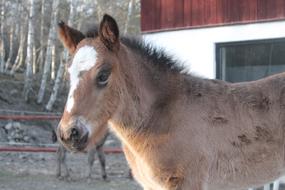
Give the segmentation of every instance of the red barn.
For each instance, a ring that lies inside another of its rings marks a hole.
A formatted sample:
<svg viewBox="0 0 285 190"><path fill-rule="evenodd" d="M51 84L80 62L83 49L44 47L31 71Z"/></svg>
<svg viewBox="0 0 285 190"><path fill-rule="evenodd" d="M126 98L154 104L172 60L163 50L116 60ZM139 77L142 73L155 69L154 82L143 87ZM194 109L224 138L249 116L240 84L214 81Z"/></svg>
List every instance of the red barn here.
<svg viewBox="0 0 285 190"><path fill-rule="evenodd" d="M275 73L285 71L285 0L141 0L141 28L146 40L151 41L156 45L164 47L169 53L182 60L186 67L190 69L193 73L210 78L218 78L234 82L257 79Z"/></svg>

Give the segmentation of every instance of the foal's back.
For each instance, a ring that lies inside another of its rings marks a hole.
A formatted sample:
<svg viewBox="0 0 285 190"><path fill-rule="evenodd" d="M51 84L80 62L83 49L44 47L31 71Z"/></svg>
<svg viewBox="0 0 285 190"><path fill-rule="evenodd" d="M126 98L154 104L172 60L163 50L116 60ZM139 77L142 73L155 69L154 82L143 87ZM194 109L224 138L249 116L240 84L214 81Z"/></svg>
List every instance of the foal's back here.
<svg viewBox="0 0 285 190"><path fill-rule="evenodd" d="M215 189L227 186L233 188L240 188L255 185L261 185L273 180L284 173L284 153L285 97L285 74L283 73L256 81L232 84L217 80L210 80L191 78L189 83L191 87L184 91L184 95L177 100L178 105L182 105L180 113L176 119L177 124L173 130L174 136L178 139L174 141L176 149L175 151L183 153L180 159L187 164L195 163L200 165L204 164L201 172L207 173L212 178L208 179L209 185ZM189 168L189 171L194 168Z"/></svg>

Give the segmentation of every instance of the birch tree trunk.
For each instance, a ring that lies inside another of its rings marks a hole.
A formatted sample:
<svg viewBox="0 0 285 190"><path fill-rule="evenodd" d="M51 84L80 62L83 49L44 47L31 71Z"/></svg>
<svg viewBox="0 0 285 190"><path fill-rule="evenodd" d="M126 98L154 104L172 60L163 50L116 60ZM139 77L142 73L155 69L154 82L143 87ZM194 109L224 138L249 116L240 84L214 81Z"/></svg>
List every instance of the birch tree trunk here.
<svg viewBox="0 0 285 190"><path fill-rule="evenodd" d="M34 0L30 0L30 12L29 16L28 33L27 51L26 64L26 70L24 87L23 96L24 94L24 99L27 103L28 102L30 97L29 97L32 90L32 79L33 75L32 71L33 63L33 41L34 30L33 25L34 9Z"/></svg>
<svg viewBox="0 0 285 190"><path fill-rule="evenodd" d="M132 14L133 10L133 7L135 2L134 1L136 0L129 0L128 9L128 11L125 23L124 30L124 34L127 34L129 26L130 18Z"/></svg>
<svg viewBox="0 0 285 190"><path fill-rule="evenodd" d="M55 45L56 33L55 26L56 28L56 12L58 4L58 0L54 0L56 1L53 1L52 12L52 17L51 19L52 21L48 39L47 48L45 59L44 69L41 82L40 88L38 93L37 102L39 104L40 104L44 101L43 100L45 93L48 76L50 75L51 66L52 58L52 49Z"/></svg>
<svg viewBox="0 0 285 190"><path fill-rule="evenodd" d="M72 27L78 28L76 29L81 30L82 25L83 21L82 23L82 19L84 16L83 15L84 13L83 12L84 4L79 4L81 3L77 4L78 16L78 17L76 21L76 27L74 22L74 26Z"/></svg>
<svg viewBox="0 0 285 190"><path fill-rule="evenodd" d="M36 53L35 40L33 43L34 45L32 51L32 56L33 54L32 59L32 73L35 74L36 74L37 70L37 65L36 58L37 60Z"/></svg>
<svg viewBox="0 0 285 190"><path fill-rule="evenodd" d="M1 26L0 31L1 39L0 56L0 73L3 73L4 72L5 62L5 33L4 29L5 27L5 15L6 13L5 0L1 0Z"/></svg>
<svg viewBox="0 0 285 190"><path fill-rule="evenodd" d="M51 111L56 100L59 92L60 91L60 87L62 83L63 78L65 69L65 64L63 63L67 62L68 57L68 53L65 49L62 54L59 67L57 73L52 93L48 102L45 108L46 110ZM72 26L76 23L74 23L76 12L76 1L72 0L71 0L70 5L70 13L68 21L69 26Z"/></svg>
<svg viewBox="0 0 285 190"><path fill-rule="evenodd" d="M55 79L56 65L56 51L55 42L52 47L52 51L51 56L52 57L51 62L51 72L50 74L52 75L50 77L52 81L53 80Z"/></svg>
<svg viewBox="0 0 285 190"><path fill-rule="evenodd" d="M21 24L19 41L20 41L18 52L14 63L11 70L10 69L10 74L12 75L23 65L24 61L23 62L24 56L24 49L25 43L27 39L26 31L27 27L26 19L23 19L22 21L23 23ZM21 15L24 16L24 14Z"/></svg>
<svg viewBox="0 0 285 190"><path fill-rule="evenodd" d="M64 63L67 59L67 54L66 49L63 54L63 56L61 56L60 64L58 69L56 78L55 83L53 88L52 93L48 102L45 108L46 110L51 111L56 100L58 95L63 78L64 71L65 69L65 65Z"/></svg>
<svg viewBox="0 0 285 190"><path fill-rule="evenodd" d="M18 54L19 49L21 44L16 42L21 40L21 25L22 27L23 23L21 23L22 6L20 2L20 0L17 0L16 3L15 10L16 12L14 16L13 15L13 20L15 20L10 30L11 31L10 36L10 44L8 60L7 60L5 68L5 73L11 73L12 66L16 65L15 64L16 59L14 59L15 53Z"/></svg>
<svg viewBox="0 0 285 190"><path fill-rule="evenodd" d="M38 72L39 70L38 57L39 59L40 46L41 36L37 34L40 34L41 23L41 19L35 19L33 20L34 26L34 32L35 34L33 38L34 42L33 53L33 72L34 74ZM42 0L34 0L35 5L35 9L34 14L38 16L39 15L41 15L42 11L41 12L42 6Z"/></svg>
<svg viewBox="0 0 285 190"><path fill-rule="evenodd" d="M11 69L9 74L12 75L14 75L16 70L20 67L20 60L22 60L23 55L24 41L22 33L20 36L20 43L17 55L15 61L15 62Z"/></svg>
<svg viewBox="0 0 285 190"><path fill-rule="evenodd" d="M70 13L68 21L68 25L72 27L74 27L75 23L76 12L77 4L77 0L70 0Z"/></svg>
<svg viewBox="0 0 285 190"><path fill-rule="evenodd" d="M15 27L17 26L13 25L12 24L10 31L10 35L9 35L10 37L9 42L10 40L9 45L9 53L8 58L5 64L5 68L4 72L7 73L9 68L10 68L11 63L13 55L14 44L15 40Z"/></svg>
<svg viewBox="0 0 285 190"><path fill-rule="evenodd" d="M40 36L42 40L41 43L41 48L39 58L39 70L40 74L42 72L45 59L43 58L45 58L46 50L46 41L44 37L45 33L45 4L46 1L44 0L42 0L41 15L41 23Z"/></svg>

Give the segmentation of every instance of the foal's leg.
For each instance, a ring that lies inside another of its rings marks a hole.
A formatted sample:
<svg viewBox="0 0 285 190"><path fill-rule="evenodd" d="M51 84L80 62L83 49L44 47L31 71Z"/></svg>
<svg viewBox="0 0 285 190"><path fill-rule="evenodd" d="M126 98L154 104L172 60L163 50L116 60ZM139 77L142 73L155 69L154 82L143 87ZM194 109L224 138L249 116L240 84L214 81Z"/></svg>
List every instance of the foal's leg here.
<svg viewBox="0 0 285 190"><path fill-rule="evenodd" d="M92 168L94 163L95 157L96 148L92 148L88 153L88 163L89 169L88 167L89 171L88 174L88 178L91 179L92 172Z"/></svg>
<svg viewBox="0 0 285 190"><path fill-rule="evenodd" d="M133 180L133 176L132 171L133 170L129 169L128 178L132 180Z"/></svg>
<svg viewBox="0 0 285 190"><path fill-rule="evenodd" d="M97 146L96 148L98 155L99 160L101 168L101 170L102 174L101 174L103 179L106 180L107 178L106 169L105 158L105 154L103 150L103 145L101 146Z"/></svg>

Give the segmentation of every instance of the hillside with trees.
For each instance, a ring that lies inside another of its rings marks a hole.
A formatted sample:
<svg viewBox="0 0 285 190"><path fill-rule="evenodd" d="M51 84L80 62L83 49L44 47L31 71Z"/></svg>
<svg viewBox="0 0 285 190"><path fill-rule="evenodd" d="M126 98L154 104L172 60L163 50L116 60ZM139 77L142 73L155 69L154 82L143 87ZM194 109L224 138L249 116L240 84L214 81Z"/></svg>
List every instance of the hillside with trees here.
<svg viewBox="0 0 285 190"><path fill-rule="evenodd" d="M69 55L63 48L57 37L57 24L60 19L72 26L84 32L91 26L97 25L105 12L111 15L117 20L122 34L135 35L140 33L140 4L139 0L119 0L117 1L109 0L31 0L27 1L13 0L1 0L0 5L0 110L8 109L19 110L48 111L53 112L62 110L65 102L66 91L69 87L66 73L68 60L70 59Z"/></svg>

